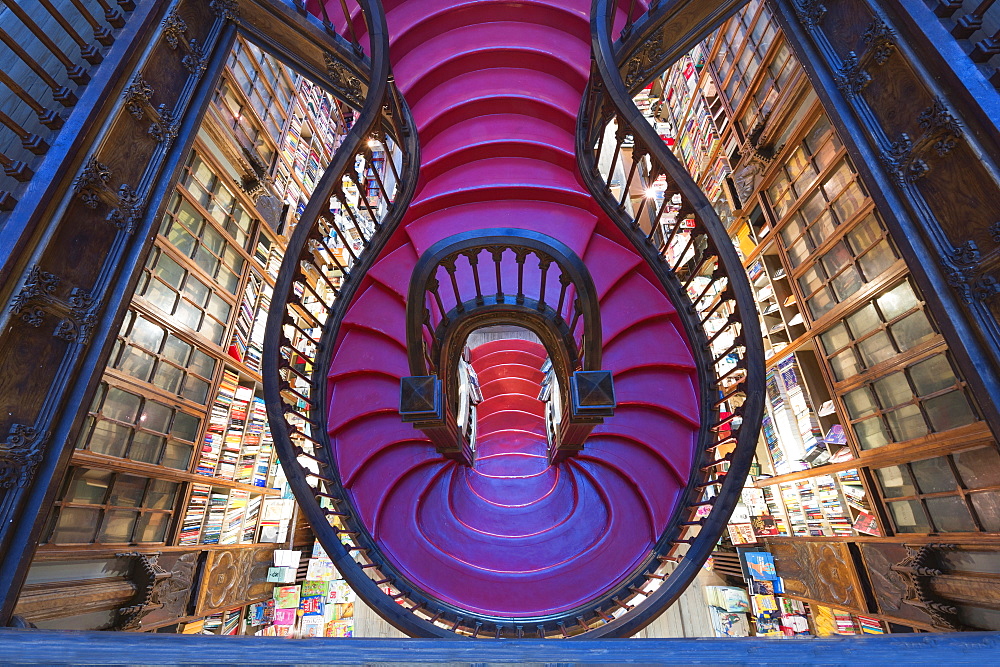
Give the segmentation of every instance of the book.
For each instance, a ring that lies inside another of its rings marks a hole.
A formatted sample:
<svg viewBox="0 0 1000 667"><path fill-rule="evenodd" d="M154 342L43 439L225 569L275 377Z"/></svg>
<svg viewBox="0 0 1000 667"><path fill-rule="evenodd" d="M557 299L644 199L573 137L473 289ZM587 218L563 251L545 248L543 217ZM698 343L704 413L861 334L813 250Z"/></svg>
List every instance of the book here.
<svg viewBox="0 0 1000 667"><path fill-rule="evenodd" d="M300 588L297 586L285 586L281 587L275 587L273 593L273 597L276 609L297 609L299 605L300 593Z"/></svg>

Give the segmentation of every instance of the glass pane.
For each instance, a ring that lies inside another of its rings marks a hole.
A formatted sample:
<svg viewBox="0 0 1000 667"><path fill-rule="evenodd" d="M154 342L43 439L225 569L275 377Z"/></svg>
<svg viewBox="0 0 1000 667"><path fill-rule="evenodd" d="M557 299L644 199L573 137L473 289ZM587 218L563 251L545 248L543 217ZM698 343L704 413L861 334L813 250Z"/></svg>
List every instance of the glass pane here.
<svg viewBox="0 0 1000 667"><path fill-rule="evenodd" d="M923 311L917 311L893 324L890 328L893 337L899 347L900 351L904 351L934 337L934 331Z"/></svg>
<svg viewBox="0 0 1000 667"><path fill-rule="evenodd" d="M894 520L898 532L913 533L925 533L930 531L930 526L925 516L919 501L912 500L886 503Z"/></svg>
<svg viewBox="0 0 1000 667"><path fill-rule="evenodd" d="M821 192L818 189L814 194L804 201L800 209L800 213L807 224L812 223L824 210L826 206L826 202Z"/></svg>
<svg viewBox="0 0 1000 667"><path fill-rule="evenodd" d="M171 509L175 500L179 484L174 482L170 482L165 480L153 479L150 483L148 492L143 506L147 508L156 509Z"/></svg>
<svg viewBox="0 0 1000 667"><path fill-rule="evenodd" d="M836 303L829 288L825 288L816 293L817 294L807 301L810 311L815 319L817 319L832 309Z"/></svg>
<svg viewBox="0 0 1000 667"><path fill-rule="evenodd" d="M112 473L106 470L88 469L74 469L66 491L63 497L64 501L73 503L94 504L103 504L111 478Z"/></svg>
<svg viewBox="0 0 1000 667"><path fill-rule="evenodd" d="M890 498L911 496L917 494L916 488L912 482L906 467L901 465L882 468L875 471L881 487L884 498Z"/></svg>
<svg viewBox="0 0 1000 667"><path fill-rule="evenodd" d="M168 336L166 344L163 350L163 356L178 364L185 365L188 359L192 346L171 334Z"/></svg>
<svg viewBox="0 0 1000 667"><path fill-rule="evenodd" d="M821 268L815 265L807 270L798 280L803 293L809 295L819 288L820 288L826 277L821 273Z"/></svg>
<svg viewBox="0 0 1000 667"><path fill-rule="evenodd" d="M892 266L896 259L892 250L887 241L883 240L868 252L859 258L858 263L865 275L866 281L870 281Z"/></svg>
<svg viewBox="0 0 1000 667"><path fill-rule="evenodd" d="M188 230L182 225L174 221L165 231L166 238L181 252L185 255L190 256L196 248L197 242Z"/></svg>
<svg viewBox="0 0 1000 667"><path fill-rule="evenodd" d="M150 433L140 431L135 434L129 453L129 459L155 464L159 462L159 456L166 438Z"/></svg>
<svg viewBox="0 0 1000 667"><path fill-rule="evenodd" d="M209 388L209 383L196 377L189 375L186 380L181 394L183 397L198 403L204 404L207 400Z"/></svg>
<svg viewBox="0 0 1000 667"><path fill-rule="evenodd" d="M847 318L847 322L851 331L856 338L862 336L877 327L881 324L881 319L872 304L868 304Z"/></svg>
<svg viewBox="0 0 1000 667"><path fill-rule="evenodd" d="M170 393L176 394L179 390L184 377L184 372L180 369L166 362L161 362L158 366L152 383Z"/></svg>
<svg viewBox="0 0 1000 667"><path fill-rule="evenodd" d="M166 513L152 512L143 513L139 521L136 533L136 542L163 542L169 522L170 515Z"/></svg>
<svg viewBox="0 0 1000 667"><path fill-rule="evenodd" d="M889 337L884 331L880 331L861 341L857 346L857 348L866 367L871 367L894 356L895 352Z"/></svg>
<svg viewBox="0 0 1000 667"><path fill-rule="evenodd" d="M210 253L203 247L199 249L199 250L195 259L197 265L210 276L214 277L220 263L219 259L214 255Z"/></svg>
<svg viewBox="0 0 1000 667"><path fill-rule="evenodd" d="M50 542L61 543L88 543L93 542L101 513L99 509L72 507L61 507L50 538Z"/></svg>
<svg viewBox="0 0 1000 667"><path fill-rule="evenodd" d="M838 165L823 183L822 188L826 192L828 200L833 200L844 188L851 180L853 175L845 159Z"/></svg>
<svg viewBox="0 0 1000 667"><path fill-rule="evenodd" d="M196 350L191 357L190 361L187 365L189 371L196 373L206 378L211 378L214 373L216 363L215 359L200 350Z"/></svg>
<svg viewBox="0 0 1000 667"><path fill-rule="evenodd" d="M117 367L125 373L142 381L148 381L152 372L155 361L155 357L132 346L127 346L124 351Z"/></svg>
<svg viewBox="0 0 1000 667"><path fill-rule="evenodd" d="M175 316L176 320L181 324L193 330L197 331L201 322L202 312L196 306L185 300L181 300L176 311Z"/></svg>
<svg viewBox="0 0 1000 667"><path fill-rule="evenodd" d="M955 490L957 485L949 463L946 457L937 457L919 461L911 462L911 468L921 493L935 493Z"/></svg>
<svg viewBox="0 0 1000 667"><path fill-rule="evenodd" d="M184 293L190 300L198 305L203 307L206 303L211 293L210 288L204 283L190 275L185 284Z"/></svg>
<svg viewBox="0 0 1000 667"><path fill-rule="evenodd" d="M132 532L139 512L124 510L109 510L106 513L103 527L98 537L98 541L104 543L126 543L131 541Z"/></svg>
<svg viewBox="0 0 1000 667"><path fill-rule="evenodd" d="M140 398L137 396L114 387L109 388L101 411L103 415L116 420L130 423L134 423L140 404Z"/></svg>
<svg viewBox="0 0 1000 667"><path fill-rule="evenodd" d="M930 498L925 500L927 509L938 531L945 532L973 532L977 530L967 506L962 498L957 496Z"/></svg>
<svg viewBox="0 0 1000 667"><path fill-rule="evenodd" d="M805 228L805 223L797 216L791 219L782 229L780 234L786 246L791 245L793 241L800 237Z"/></svg>
<svg viewBox="0 0 1000 667"><path fill-rule="evenodd" d="M904 441L923 436L929 432L918 406L914 405L909 405L896 410L885 413L886 420L897 441Z"/></svg>
<svg viewBox="0 0 1000 667"><path fill-rule="evenodd" d="M972 423L976 419L975 414L961 389L927 400L923 404L930 420L933 430L937 432L943 431Z"/></svg>
<svg viewBox="0 0 1000 667"><path fill-rule="evenodd" d="M902 372L895 372L873 383L873 387L881 405L885 408L891 407L905 403L909 401L913 398L913 393Z"/></svg>
<svg viewBox="0 0 1000 667"><path fill-rule="evenodd" d="M857 374L860 368L853 350L848 349L829 359L832 370L836 380L840 381Z"/></svg>
<svg viewBox="0 0 1000 667"><path fill-rule="evenodd" d="M219 273L217 280L220 285L230 293L235 293L239 285L240 276L227 268L223 268Z"/></svg>
<svg viewBox="0 0 1000 667"><path fill-rule="evenodd" d="M201 328L201 333L207 338L220 345L222 344L222 340L225 333L225 325L209 317L206 317Z"/></svg>
<svg viewBox="0 0 1000 667"><path fill-rule="evenodd" d="M173 424L170 433L174 437L193 442L195 440L200 423L198 418L187 413L179 411L175 413Z"/></svg>
<svg viewBox="0 0 1000 667"><path fill-rule="evenodd" d="M814 247L818 247L827 241L834 233L837 225L837 221L829 210L822 212L814 222L809 231L809 237L812 242Z"/></svg>
<svg viewBox="0 0 1000 667"><path fill-rule="evenodd" d="M877 407L871 395L870 391L866 386L847 393L842 397L850 417L854 419L866 416L875 412Z"/></svg>
<svg viewBox="0 0 1000 667"><path fill-rule="evenodd" d="M944 354L938 354L910 367L908 372L918 395L923 396L942 390L955 385L956 380L950 364Z"/></svg>
<svg viewBox="0 0 1000 667"><path fill-rule="evenodd" d="M855 183L851 183L846 189L831 206L840 221L846 221L857 212L865 198L864 191Z"/></svg>
<svg viewBox="0 0 1000 667"><path fill-rule="evenodd" d="M862 449L872 449L886 445L891 441L888 433L881 419L877 417L873 417L854 424L854 429Z"/></svg>
<svg viewBox="0 0 1000 667"><path fill-rule="evenodd" d="M143 428L161 433L167 433L173 410L165 405L152 401L147 401L142 415L140 418L140 424Z"/></svg>
<svg viewBox="0 0 1000 667"><path fill-rule="evenodd" d="M206 226L201 236L203 245L214 254L221 256L227 244L220 232L210 226Z"/></svg>
<svg viewBox="0 0 1000 667"><path fill-rule="evenodd" d="M908 282L904 282L881 296L876 300L879 308L887 319L891 319L908 311L917 306L918 302L915 294L912 288Z"/></svg>
<svg viewBox="0 0 1000 667"><path fill-rule="evenodd" d="M788 254L791 266L796 267L809 256L810 250L806 243L805 239L803 238L788 248Z"/></svg>
<svg viewBox="0 0 1000 667"><path fill-rule="evenodd" d="M971 494L969 497L984 530L993 533L1000 533L1000 491L987 491Z"/></svg>
<svg viewBox="0 0 1000 667"><path fill-rule="evenodd" d="M224 322L228 320L232 307L229 303L216 294L213 294L207 308L207 312L217 319Z"/></svg>
<svg viewBox="0 0 1000 667"><path fill-rule="evenodd" d="M146 484L149 479L130 475L119 474L116 480L111 494L108 503L110 505L122 507L138 507L141 503Z"/></svg>
<svg viewBox="0 0 1000 667"><path fill-rule="evenodd" d="M849 264L852 258L851 254L843 241L837 244L820 259L827 274L828 275L836 275L838 272Z"/></svg>
<svg viewBox="0 0 1000 667"><path fill-rule="evenodd" d="M163 340L164 332L161 327L137 315L129 336L132 341L142 347L155 353L159 352L160 346Z"/></svg>
<svg viewBox="0 0 1000 667"><path fill-rule="evenodd" d="M182 470L186 470L190 462L193 449L192 445L171 441L167 443L164 450L163 457L160 464L166 467Z"/></svg>
<svg viewBox="0 0 1000 667"><path fill-rule="evenodd" d="M863 284L862 278L855 267L851 266L846 269L832 280L831 284L839 301L843 301L855 293Z"/></svg>
<svg viewBox="0 0 1000 667"><path fill-rule="evenodd" d="M161 253L158 258L152 272L156 276L160 278L166 283L178 290L185 273L184 269L178 263L168 256Z"/></svg>
<svg viewBox="0 0 1000 667"><path fill-rule="evenodd" d="M821 339L825 352L828 355L843 347L851 342L851 338L846 328L843 323L838 323L821 335Z"/></svg>
<svg viewBox="0 0 1000 667"><path fill-rule="evenodd" d="M846 236L855 256L861 254L875 242L882 234L881 227L876 219L870 214L850 232Z"/></svg>
<svg viewBox="0 0 1000 667"><path fill-rule="evenodd" d="M994 446L989 446L952 455L956 467L966 487L972 489L1000 485L1000 455Z"/></svg>
<svg viewBox="0 0 1000 667"><path fill-rule="evenodd" d="M130 428L101 419L97 421L90 442L90 451L117 457L124 456L127 446L129 437L132 432Z"/></svg>
<svg viewBox="0 0 1000 667"><path fill-rule="evenodd" d="M148 288L142 295L154 305L167 313L173 313L178 298L176 293L158 280L153 280L149 283Z"/></svg>

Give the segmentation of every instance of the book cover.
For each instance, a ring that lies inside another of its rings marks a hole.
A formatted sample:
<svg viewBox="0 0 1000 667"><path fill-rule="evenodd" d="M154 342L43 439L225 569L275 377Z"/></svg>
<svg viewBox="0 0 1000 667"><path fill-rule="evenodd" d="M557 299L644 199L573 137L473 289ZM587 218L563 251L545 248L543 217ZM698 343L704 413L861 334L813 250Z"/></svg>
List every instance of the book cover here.
<svg viewBox="0 0 1000 667"><path fill-rule="evenodd" d="M764 536L775 536L779 534L779 530L776 524L775 519L771 514L764 514L757 516L751 516L750 524L752 528L754 535L759 537Z"/></svg>
<svg viewBox="0 0 1000 667"><path fill-rule="evenodd" d="M300 588L297 586L286 586L282 587L275 587L273 594L276 609L290 609L294 610L298 608L300 597Z"/></svg>
<svg viewBox="0 0 1000 667"><path fill-rule="evenodd" d="M277 608L275 612L273 624L277 626L290 626L294 625L297 615L297 609L293 608L290 609L286 608Z"/></svg>
<svg viewBox="0 0 1000 667"><path fill-rule="evenodd" d="M735 545L755 544L757 542L751 523L745 523L738 524L731 523L727 525L731 542Z"/></svg>
<svg viewBox="0 0 1000 667"><path fill-rule="evenodd" d="M315 615L322 616L324 612L324 596L315 595L313 596L304 596L300 597L299 609L301 610L303 616L311 616Z"/></svg>
<svg viewBox="0 0 1000 667"><path fill-rule="evenodd" d="M769 552L745 552L744 556L750 573L753 578L773 581L777 579L773 557Z"/></svg>

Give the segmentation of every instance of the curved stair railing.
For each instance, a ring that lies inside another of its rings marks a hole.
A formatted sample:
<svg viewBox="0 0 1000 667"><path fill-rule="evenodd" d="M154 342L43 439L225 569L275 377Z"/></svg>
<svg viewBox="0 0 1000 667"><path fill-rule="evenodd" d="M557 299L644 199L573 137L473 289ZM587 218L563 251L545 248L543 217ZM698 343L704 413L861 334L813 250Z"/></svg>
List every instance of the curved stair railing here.
<svg viewBox="0 0 1000 667"><path fill-rule="evenodd" d="M646 579L618 601L627 612L587 636L629 636L680 596L697 574L715 546L735 506L752 462L763 411L764 377L763 349L754 300L744 271L727 232L704 194L632 101L631 95L672 64L742 5L742 1L707 2L692 0L653 2L649 13L623 29L624 42L614 43L611 36L614 0L594 0L592 12L593 73L578 119L577 158L586 183L602 207L630 239L660 279L679 311L696 358L702 395L700 449L682 508L658 543L654 564L667 566L643 572ZM633 192L643 195L633 206Z"/></svg>
<svg viewBox="0 0 1000 667"><path fill-rule="evenodd" d="M650 555L612 590L578 608L543 617L520 618L498 617L454 607L413 585L389 563L354 511L340 480L327 433L327 376L341 321L364 276L402 218L416 187L419 146L409 113L391 80L384 12L378 0L360 0L372 60L368 63L355 32L345 29L365 67L329 67L341 85L359 101L354 124L320 182L291 239L275 290L265 338L264 373L268 413L277 452L298 502L329 556L356 593L395 627L415 637L611 637L631 635L658 615L691 581L716 542L743 483L753 452L762 411L763 355L750 290L724 230L700 192L632 104L621 73L624 64L612 48L608 22L594 23L595 64L578 129L578 160L591 191L657 273L683 316L692 348L703 351L698 363L700 386L714 388L702 404L702 455L686 491L687 516L676 516ZM636 166L628 182L664 171L683 198L679 208L696 214L691 221L665 214L673 205L629 213L596 167L604 150L619 160L628 135L647 156L647 167ZM642 17L630 29L630 39L659 30L661 42L685 24L683 11L675 11L657 25ZM432 339L420 321L417 374L422 372L424 341L430 342L432 369L441 366L433 357L456 346L443 346L435 353ZM574 336L579 363L600 361L599 340L595 352L587 348L594 338ZM379 164L371 156L369 141L384 146L394 157ZM608 16L611 9L607 0L595 0L595 16ZM678 238L686 238L679 262L669 258ZM714 26L708 21L699 24L696 42ZM446 315L463 300L446 309L437 306L437 316ZM710 4L702 0L685 0L682 5ZM368 82L357 78L361 71L371 71ZM735 444L733 453L720 453Z"/></svg>
<svg viewBox="0 0 1000 667"><path fill-rule="evenodd" d="M400 412L404 420L425 432L442 454L471 465L475 454L467 433L456 427L465 414L458 407L469 402L457 392L459 363L467 336L479 327L497 324L514 324L532 329L542 339L553 365L557 384L568 389L554 394L562 397L560 425L550 434L549 459L555 463L581 449L592 428L614 413L614 394L611 373L601 370L602 342L600 310L594 281L584 262L565 244L547 235L523 229L500 228L464 232L440 240L421 256L411 278L408 294L406 336L411 377L401 379Z"/></svg>

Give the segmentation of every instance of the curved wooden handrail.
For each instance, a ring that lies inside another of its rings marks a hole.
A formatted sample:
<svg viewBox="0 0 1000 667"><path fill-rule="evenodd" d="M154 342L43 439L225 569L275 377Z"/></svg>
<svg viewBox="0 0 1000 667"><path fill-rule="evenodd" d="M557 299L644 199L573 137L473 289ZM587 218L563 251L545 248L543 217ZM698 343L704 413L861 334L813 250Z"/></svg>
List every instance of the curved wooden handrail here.
<svg viewBox="0 0 1000 667"><path fill-rule="evenodd" d="M572 337L576 318L572 318L559 333L567 348L569 360L578 360L583 370L600 370L602 353L601 322L597 292L591 274L581 259L567 246L553 237L529 230L509 228L493 228L459 233L438 241L421 256L411 277L408 291L406 332L410 372L414 375L427 375L428 369L424 353L423 327L429 313L426 303L426 293L440 266L472 251L511 250L516 253L520 250L529 251L556 264L569 281L563 288L561 297L565 296L566 287L571 284L575 290L574 307L584 322L583 344L579 353ZM523 305L525 294L503 293L495 295L482 295L458 303L457 313L470 313L479 308L489 307L492 311L502 310L504 306ZM555 308L545 302L528 298L539 312L547 312L555 327L562 323L562 297ZM439 341L443 339L455 313L443 314L440 325L432 332ZM431 354L433 367L441 367L443 360Z"/></svg>

